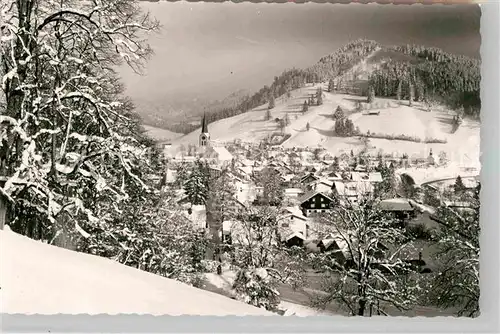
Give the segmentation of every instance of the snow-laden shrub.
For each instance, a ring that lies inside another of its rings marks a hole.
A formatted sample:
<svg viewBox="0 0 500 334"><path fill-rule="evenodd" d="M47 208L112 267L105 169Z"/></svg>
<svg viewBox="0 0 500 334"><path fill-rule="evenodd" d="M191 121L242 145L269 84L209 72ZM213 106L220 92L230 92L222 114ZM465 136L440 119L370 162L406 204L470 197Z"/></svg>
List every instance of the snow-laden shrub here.
<svg viewBox="0 0 500 334"><path fill-rule="evenodd" d="M233 288L237 294L237 298L249 304L272 311L276 311L279 303L279 293L276 288L276 284L265 268L253 268L251 269L243 269L239 270L234 281Z"/></svg>

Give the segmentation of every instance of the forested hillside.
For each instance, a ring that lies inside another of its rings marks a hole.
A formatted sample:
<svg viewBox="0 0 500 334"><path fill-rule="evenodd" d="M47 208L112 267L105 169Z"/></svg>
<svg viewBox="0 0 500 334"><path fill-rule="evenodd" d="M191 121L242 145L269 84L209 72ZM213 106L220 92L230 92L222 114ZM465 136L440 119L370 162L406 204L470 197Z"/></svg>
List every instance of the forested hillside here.
<svg viewBox="0 0 500 334"><path fill-rule="evenodd" d="M436 48L429 48L420 46L406 45L387 49L410 57L409 58L397 57L387 57L381 61L381 66L370 76L370 83L374 88L376 96L391 97L396 96L403 99L408 99L411 93L416 101L430 100L436 100L456 109L463 109L466 115L477 117L479 116L481 104L480 99L480 61L462 56L452 55Z"/></svg>
<svg viewBox="0 0 500 334"><path fill-rule="evenodd" d="M307 83L326 82L344 74L371 56L369 61L376 64L375 70L369 73L369 83L373 88L376 96L383 97L398 97L402 99L409 99L410 94L415 101L434 101L443 103L454 109L463 109L466 115L477 117L480 111L480 61L462 56L453 55L436 48L409 45L386 47L370 40L356 40L322 58L314 65L304 70L298 69L290 69L275 77L271 85L267 85L252 95L240 98L239 104L234 98L230 105L219 108L215 105L207 110L208 121L212 122L234 116L248 111L265 104L295 89L302 87ZM196 123L181 123L168 126L170 130L185 133L193 131L200 126Z"/></svg>

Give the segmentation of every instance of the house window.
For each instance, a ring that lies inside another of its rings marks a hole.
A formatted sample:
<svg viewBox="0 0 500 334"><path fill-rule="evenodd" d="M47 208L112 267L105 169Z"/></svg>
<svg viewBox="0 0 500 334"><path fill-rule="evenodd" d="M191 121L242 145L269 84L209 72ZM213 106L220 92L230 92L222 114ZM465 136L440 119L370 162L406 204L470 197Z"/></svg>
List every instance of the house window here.
<svg viewBox="0 0 500 334"><path fill-rule="evenodd" d="M324 200L324 198L322 196L320 199L320 202L323 202Z"/></svg>
<svg viewBox="0 0 500 334"><path fill-rule="evenodd" d="M313 208L315 208L315 204L313 203L311 203L310 207Z"/></svg>
<svg viewBox="0 0 500 334"><path fill-rule="evenodd" d="M321 207L324 208L327 206L323 203L322 205L321 203Z"/></svg>

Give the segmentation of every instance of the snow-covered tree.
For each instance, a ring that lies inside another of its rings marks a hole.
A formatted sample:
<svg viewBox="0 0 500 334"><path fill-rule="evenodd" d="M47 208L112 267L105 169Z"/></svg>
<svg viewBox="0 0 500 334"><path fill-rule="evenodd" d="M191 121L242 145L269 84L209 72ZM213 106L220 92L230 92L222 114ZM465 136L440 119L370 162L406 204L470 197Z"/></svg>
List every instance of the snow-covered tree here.
<svg viewBox="0 0 500 334"><path fill-rule="evenodd" d="M324 239L332 239L339 246L314 257L319 266L329 273L324 282L324 289L327 294L316 299L317 306L324 306L332 302L339 303L347 309L351 315L365 316L370 315L374 312L378 314L387 314L387 307L394 307L402 311L410 309L417 299L419 287L417 280L408 264L400 259L400 255L405 249L410 247L404 234L397 226L397 222L380 211L375 200L365 197L356 206L349 203L339 203L330 214L323 218L323 222L321 234Z"/></svg>
<svg viewBox="0 0 500 334"><path fill-rule="evenodd" d="M375 97L375 91L373 87L374 86L370 86L368 90L367 104L368 103L372 103L374 101Z"/></svg>
<svg viewBox="0 0 500 334"><path fill-rule="evenodd" d="M333 115L333 116L335 120L342 119L346 116L345 115L340 105L336 107L336 109Z"/></svg>
<svg viewBox="0 0 500 334"><path fill-rule="evenodd" d="M316 98L317 104L318 106L323 104L323 92L321 87L320 86L317 90L316 94Z"/></svg>
<svg viewBox="0 0 500 334"><path fill-rule="evenodd" d="M119 213L120 204L130 196L129 191L137 184L142 191L148 188L148 182L139 176L143 163L148 161L148 152L138 120L132 112L133 106L122 94L123 88L114 69L118 65L125 63L139 72L151 51L143 35L156 29L158 24L139 8L137 1L113 0L102 1L42 0L38 1L28 0L10 1L1 1L2 19L1 60L2 88L5 98L5 109L0 117L2 128L1 135L3 165L0 174L9 177L1 191L15 209L23 213L24 226L19 231L36 230L39 238L50 239L59 234L77 232L84 238L90 237L87 231L106 222L106 218Z"/></svg>
<svg viewBox="0 0 500 334"><path fill-rule="evenodd" d="M400 101L402 97L402 80L399 80L398 83L396 95L397 95L397 100Z"/></svg>
<svg viewBox="0 0 500 334"><path fill-rule="evenodd" d="M209 179L207 166L201 161L197 161L191 170L191 171L187 180L184 184L184 189L187 197L191 204L196 205L204 205L206 202L208 194L208 185Z"/></svg>
<svg viewBox="0 0 500 334"><path fill-rule="evenodd" d="M376 171L381 173L382 178L382 182L375 184L374 189L374 195L380 199L395 198L397 194L397 181L394 168L390 166L386 166L382 160L380 160L378 165Z"/></svg>
<svg viewBox="0 0 500 334"><path fill-rule="evenodd" d="M175 196L171 194L155 191L146 195L142 194L132 205L124 206L122 214L118 217L111 217L112 221L110 224L92 227L90 236L79 243L77 250L109 258L129 266L155 274L174 279L193 285L201 283L201 273L208 269L203 257L208 243L208 237L202 229L198 229L178 207Z"/></svg>
<svg viewBox="0 0 500 334"><path fill-rule="evenodd" d="M271 111L272 110L268 108L266 111L265 121L266 120L271 120L272 116Z"/></svg>
<svg viewBox="0 0 500 334"><path fill-rule="evenodd" d="M280 226L281 208L265 206L242 208L232 229L232 248L234 264L239 269L233 288L241 299L250 304L270 310L275 310L279 302L279 293L276 288L280 283L289 285L293 287L297 287L303 284L304 274L304 256L302 251L296 248L288 249L281 244L279 228Z"/></svg>
<svg viewBox="0 0 500 334"><path fill-rule="evenodd" d="M429 283L431 288L428 294L429 301L437 307L454 308L459 316L477 317L480 312L479 304L480 290L479 282L480 226L479 220L480 214L480 203L479 199L480 185L474 191L466 200L469 204L468 208L462 210L443 206L438 209L435 219L440 223L439 248L437 255L439 266L438 272Z"/></svg>
<svg viewBox="0 0 500 334"><path fill-rule="evenodd" d="M280 206L284 198L284 190L282 186L282 182L281 178L279 174L276 170L272 168L268 168L263 170L257 177L255 181L257 185L262 186L263 188L262 195L257 198L257 202L263 204L274 206Z"/></svg>

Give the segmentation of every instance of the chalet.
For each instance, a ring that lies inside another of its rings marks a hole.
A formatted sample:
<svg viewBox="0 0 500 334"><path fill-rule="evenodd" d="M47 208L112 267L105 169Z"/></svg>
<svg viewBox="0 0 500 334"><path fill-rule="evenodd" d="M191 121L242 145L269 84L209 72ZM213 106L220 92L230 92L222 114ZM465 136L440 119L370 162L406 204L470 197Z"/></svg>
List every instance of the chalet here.
<svg viewBox="0 0 500 334"><path fill-rule="evenodd" d="M337 181L342 181L342 175L341 177L340 173L334 172L329 172L331 173L327 173L325 177L330 181L334 182Z"/></svg>
<svg viewBox="0 0 500 334"><path fill-rule="evenodd" d="M308 234L308 219L302 213L298 208L290 207L283 210L280 217L279 230L281 241L288 246L303 246L304 242L307 238Z"/></svg>
<svg viewBox="0 0 500 334"><path fill-rule="evenodd" d="M348 250L348 245L346 241L339 235L335 234L330 234L323 239L318 242L317 246L321 252L331 252L336 262L341 265L345 264L350 258L351 260L351 255Z"/></svg>
<svg viewBox="0 0 500 334"><path fill-rule="evenodd" d="M334 182L333 192L343 201L353 204L357 204L360 198L369 194L373 192L373 186L370 182L342 181Z"/></svg>
<svg viewBox="0 0 500 334"><path fill-rule="evenodd" d="M305 194L299 199L300 207L303 213L306 217L310 214L319 213L323 213L327 212L331 210L334 204L334 199L324 194L314 191Z"/></svg>
<svg viewBox="0 0 500 334"><path fill-rule="evenodd" d="M288 247L294 247L292 246L302 247L304 246L305 238L301 233L296 232L292 232L292 233L287 235L287 236L282 237L281 242L285 244Z"/></svg>
<svg viewBox="0 0 500 334"><path fill-rule="evenodd" d="M366 165L358 164L360 165L356 165L356 167L354 169L355 172L362 172L366 173L367 171L367 167Z"/></svg>
<svg viewBox="0 0 500 334"><path fill-rule="evenodd" d="M384 200L379 203L379 208L383 211L393 213L394 217L398 219L402 222L406 222L410 219L416 217L416 212L415 208L412 203L409 199L401 198L395 198L389 199Z"/></svg>
<svg viewBox="0 0 500 334"><path fill-rule="evenodd" d="M312 173L309 173L305 175L300 179L300 183L304 185L307 185L320 179L318 177Z"/></svg>
<svg viewBox="0 0 500 334"><path fill-rule="evenodd" d="M327 179L318 179L317 181L313 182L309 185L311 189L312 190L326 194L328 194L332 192L335 183Z"/></svg>

